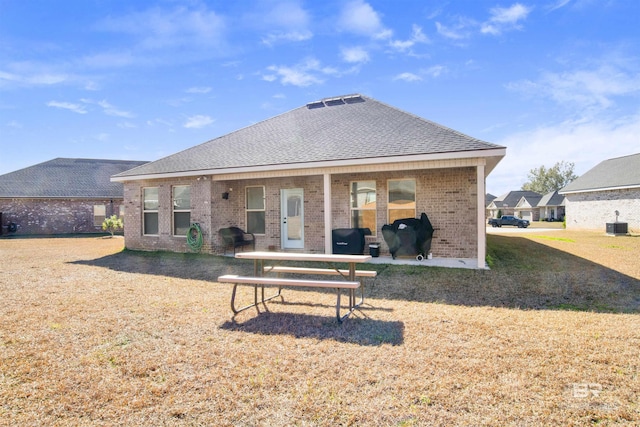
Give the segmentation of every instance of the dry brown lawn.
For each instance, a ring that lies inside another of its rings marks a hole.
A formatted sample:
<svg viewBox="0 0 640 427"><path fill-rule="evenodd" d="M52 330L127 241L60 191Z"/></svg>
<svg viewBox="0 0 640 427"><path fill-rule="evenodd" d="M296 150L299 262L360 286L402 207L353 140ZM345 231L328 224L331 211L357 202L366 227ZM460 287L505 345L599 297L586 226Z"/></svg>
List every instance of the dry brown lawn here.
<svg viewBox="0 0 640 427"><path fill-rule="evenodd" d="M599 233L572 233L562 230L488 237L491 271L391 266L378 266L379 277L368 285L366 305L342 325L334 320L334 294L301 290L284 290L285 302L271 302L259 313L252 309L232 319L229 304L231 287L214 281L222 273L250 271L252 264L233 259L194 254L142 253L123 250L122 238L0 239L0 425L48 426L139 425L335 426L340 425L437 426L640 425L640 237L606 237Z"/></svg>

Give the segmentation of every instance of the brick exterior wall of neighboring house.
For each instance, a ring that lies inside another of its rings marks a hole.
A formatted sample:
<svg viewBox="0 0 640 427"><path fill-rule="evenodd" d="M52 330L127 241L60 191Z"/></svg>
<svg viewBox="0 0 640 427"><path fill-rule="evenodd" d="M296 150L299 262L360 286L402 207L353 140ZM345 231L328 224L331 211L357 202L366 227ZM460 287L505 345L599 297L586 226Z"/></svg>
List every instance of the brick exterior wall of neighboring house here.
<svg viewBox="0 0 640 427"><path fill-rule="evenodd" d="M14 199L0 199L0 211L2 215L3 236L8 235L43 235L103 232L100 226L94 226L94 205L105 205L105 216L118 215L122 200L118 199L38 199L16 198ZM14 233L7 233L6 226L10 223L15 223L18 230Z"/></svg>
<svg viewBox="0 0 640 427"><path fill-rule="evenodd" d="M280 250L281 217L280 210L281 189L303 188L304 192L304 228L305 252L324 252L325 241L324 226L323 176L299 176L293 177L224 181L211 181L210 178L143 181L126 182L124 191L126 204L125 213L125 231L126 245L129 249L188 251L185 236L172 236L171 189L173 185L192 185L191 194L192 208L191 221L200 223L203 230L205 245L203 251L222 254L223 248L222 243L217 233L221 227L236 226L246 230L245 192L246 186L265 186L266 224L266 234L256 236L256 250L267 250L271 247ZM382 254L389 254L381 234L381 228L387 221L387 179L416 178L417 207L416 216L424 212L428 215L435 229L432 252L435 257L472 258L477 256L477 215L476 172L475 168L437 169L413 171L331 175L333 228L350 228L349 188L352 181L376 180L377 218L375 235L367 238L367 242L380 241ZM159 187L159 234L155 236L142 236L142 189L146 186ZM224 191L229 193L228 199L221 198Z"/></svg>
<svg viewBox="0 0 640 427"><path fill-rule="evenodd" d="M629 232L640 233L640 189L619 190L566 194L566 223L567 229L578 229L606 231L606 223L612 223L616 221L615 210L619 211L618 221L628 223Z"/></svg>

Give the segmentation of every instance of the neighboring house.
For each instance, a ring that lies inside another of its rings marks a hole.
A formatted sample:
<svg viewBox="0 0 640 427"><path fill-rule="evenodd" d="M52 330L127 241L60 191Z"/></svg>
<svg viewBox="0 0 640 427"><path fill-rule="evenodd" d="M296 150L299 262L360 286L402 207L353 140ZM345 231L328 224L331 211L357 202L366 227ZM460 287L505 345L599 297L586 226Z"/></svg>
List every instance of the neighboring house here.
<svg viewBox="0 0 640 427"><path fill-rule="evenodd" d="M111 181L110 176L147 163L138 161L57 158L52 160L2 175L0 175L0 205L2 234L33 235L79 233L88 233L100 231L102 222L107 216L123 214L123 184Z"/></svg>
<svg viewBox="0 0 640 427"><path fill-rule="evenodd" d="M485 205L486 217L489 218L490 216L490 212L489 207L491 203L495 198L496 200L496 196L490 193L487 193L485 196Z"/></svg>
<svg viewBox="0 0 640 427"><path fill-rule="evenodd" d="M563 221L565 216L565 197L556 191L548 193L541 198L538 204L540 219L544 221Z"/></svg>
<svg viewBox="0 0 640 427"><path fill-rule="evenodd" d="M605 231L607 223L624 222L628 224L629 231L640 232L640 153L632 155L605 160L594 167L559 191L560 194L566 196L566 223L567 229L585 229Z"/></svg>
<svg viewBox="0 0 640 427"><path fill-rule="evenodd" d="M187 251L186 233L192 223L198 223L203 233L203 250L215 253L224 252L217 230L234 225L256 235L256 249L332 253L332 229L366 227L372 231L366 242L383 242L381 227L399 218L418 217L425 211L435 228L432 250L434 257L475 258L480 269L485 267L486 242L485 227L485 178L505 155L506 148L476 139L361 95L350 95L320 100L212 140L173 155L116 175L111 179L125 185L125 244L130 249ZM388 248L383 243L381 253L388 254Z"/></svg>
<svg viewBox="0 0 640 427"><path fill-rule="evenodd" d="M527 194L528 195L523 195L514 208L515 216L530 221L538 221L540 218L540 214L538 204L542 198L542 195L536 193L535 195Z"/></svg>
<svg viewBox="0 0 640 427"><path fill-rule="evenodd" d="M533 209L530 201L539 201L542 196L538 193L531 191L511 191L495 198L487 207L490 218L497 218L503 215L514 215L519 217L523 213L531 213ZM522 218L526 220L530 218Z"/></svg>

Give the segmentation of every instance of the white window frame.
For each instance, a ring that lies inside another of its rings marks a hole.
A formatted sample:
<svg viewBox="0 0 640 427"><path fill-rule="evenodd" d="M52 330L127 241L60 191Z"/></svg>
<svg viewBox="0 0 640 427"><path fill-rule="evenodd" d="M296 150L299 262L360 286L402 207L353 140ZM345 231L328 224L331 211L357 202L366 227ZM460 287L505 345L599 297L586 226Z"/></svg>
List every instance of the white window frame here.
<svg viewBox="0 0 640 427"><path fill-rule="evenodd" d="M370 211L374 212L374 221L373 228L369 227L373 236L377 236L377 183L375 179L369 180L359 180L350 182L349 193L350 221L351 227L356 227L353 223L354 212ZM374 205L376 205L372 208L361 207L357 206L357 194L356 197L356 205L354 208L354 199L353 188L354 184L359 184L362 183L373 183ZM359 224L360 228L362 228L364 224Z"/></svg>
<svg viewBox="0 0 640 427"><path fill-rule="evenodd" d="M176 224L176 214L189 213L189 226L191 222L191 185L175 185L171 187L172 207L172 232L174 237L182 237L186 238L188 229L189 227L184 232L177 233ZM177 188L189 188L189 199L188 208L184 207L177 209L176 196L175 192Z"/></svg>
<svg viewBox="0 0 640 427"><path fill-rule="evenodd" d="M101 228L103 223L106 218L106 205L94 205L93 208L93 223L94 227L98 227Z"/></svg>
<svg viewBox="0 0 640 427"><path fill-rule="evenodd" d="M149 236L159 236L159 200L156 200L156 209L146 209L145 198L145 190L150 189L156 189L158 198L159 199L159 187L143 187L142 190L142 235ZM158 231L154 234L149 234L145 233L146 228L145 219L147 214L154 214L154 212L156 216L156 220Z"/></svg>
<svg viewBox="0 0 640 427"><path fill-rule="evenodd" d="M245 224L247 224L247 232L262 235L266 234L266 190L265 186L245 186ZM249 214L252 212L264 212L264 222L263 226L264 230L264 233L257 233L251 230L250 229ZM253 188L262 188L262 208L249 208L249 190Z"/></svg>

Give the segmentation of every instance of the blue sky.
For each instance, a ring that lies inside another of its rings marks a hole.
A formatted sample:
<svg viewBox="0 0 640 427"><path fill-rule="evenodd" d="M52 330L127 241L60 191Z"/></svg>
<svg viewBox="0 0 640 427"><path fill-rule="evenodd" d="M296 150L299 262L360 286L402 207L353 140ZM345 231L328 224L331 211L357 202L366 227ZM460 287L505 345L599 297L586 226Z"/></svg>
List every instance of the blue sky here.
<svg viewBox="0 0 640 427"><path fill-rule="evenodd" d="M520 188L531 169L561 161L574 162L577 175L606 159L640 152L640 2L635 0L443 1L410 0L382 1L218 1L0 0L0 175L57 157L155 160L324 97L360 93L477 138L507 147L507 155L487 179L487 190L496 195Z"/></svg>

